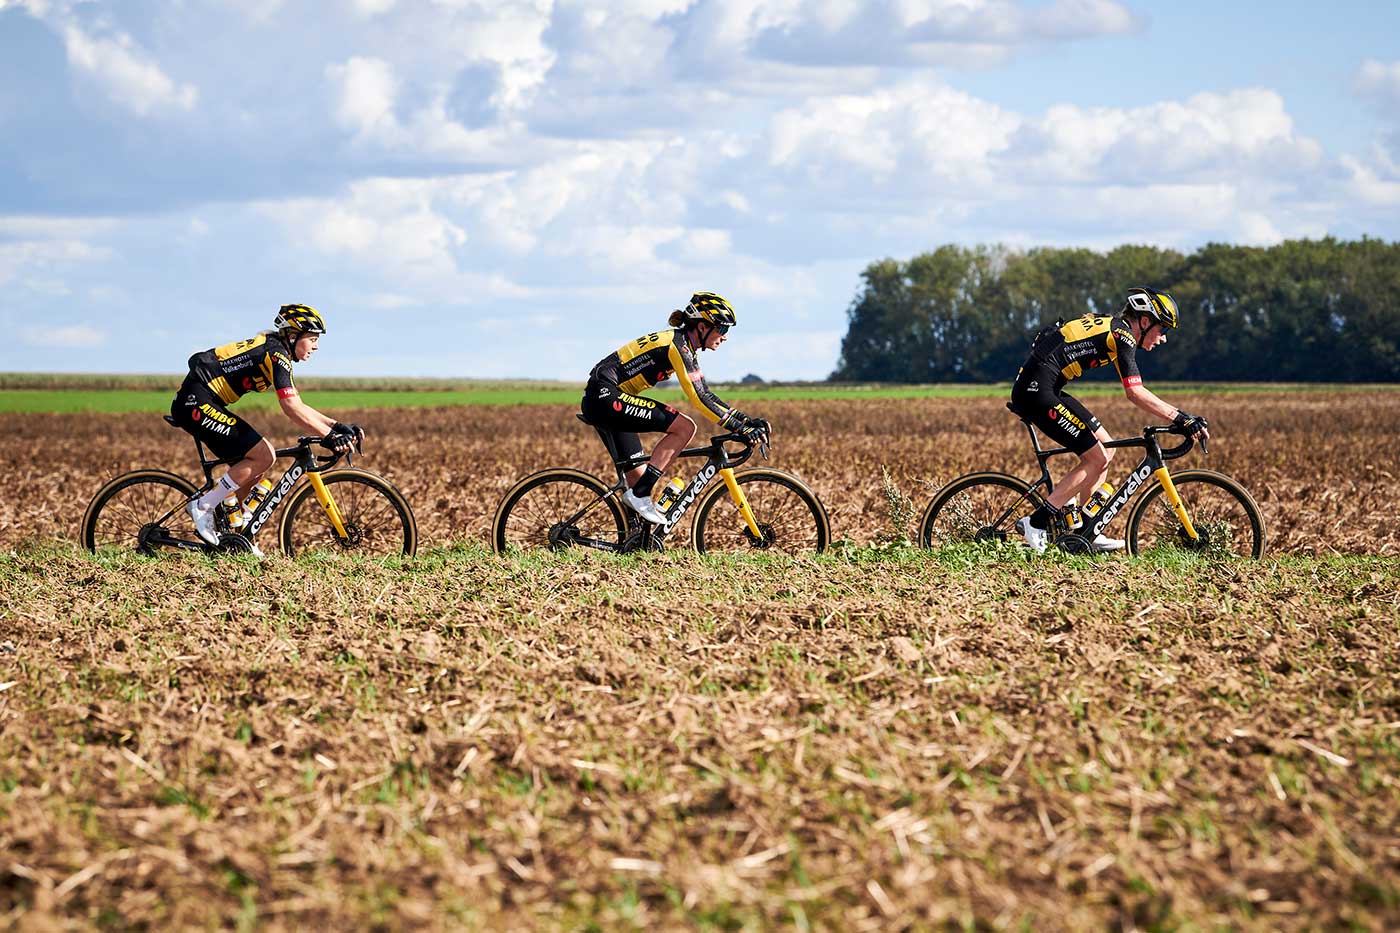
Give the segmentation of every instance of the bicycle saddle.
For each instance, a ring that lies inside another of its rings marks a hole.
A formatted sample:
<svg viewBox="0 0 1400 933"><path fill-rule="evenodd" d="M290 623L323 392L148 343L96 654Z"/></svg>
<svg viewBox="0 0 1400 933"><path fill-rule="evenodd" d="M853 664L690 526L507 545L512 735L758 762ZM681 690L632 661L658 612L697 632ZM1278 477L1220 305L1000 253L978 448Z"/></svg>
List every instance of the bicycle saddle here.
<svg viewBox="0 0 1400 933"><path fill-rule="evenodd" d="M1006 404L1006 408L1024 422L1029 423L1029 418L1019 410L1015 406L1013 402L1009 401Z"/></svg>
<svg viewBox="0 0 1400 933"><path fill-rule="evenodd" d="M173 417L167 414L163 416L163 420L168 424L173 427L178 427Z"/></svg>

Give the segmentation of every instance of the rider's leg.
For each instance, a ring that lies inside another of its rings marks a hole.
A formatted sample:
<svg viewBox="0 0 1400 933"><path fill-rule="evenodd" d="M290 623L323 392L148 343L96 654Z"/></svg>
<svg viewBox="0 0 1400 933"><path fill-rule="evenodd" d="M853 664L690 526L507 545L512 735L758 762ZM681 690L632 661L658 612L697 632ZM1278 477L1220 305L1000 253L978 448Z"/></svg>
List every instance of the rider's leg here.
<svg viewBox="0 0 1400 933"><path fill-rule="evenodd" d="M627 472L626 478L630 486L640 495L650 495L651 488L638 489L637 484L648 472L648 468L654 471L650 477L653 483L659 478L674 461L678 454L692 441L697 429L695 422L689 416L678 413L666 430L665 435L653 450L649 464L633 468Z"/></svg>
<svg viewBox="0 0 1400 933"><path fill-rule="evenodd" d="M241 503L252 488L274 464L276 458L275 450L270 442L263 439L249 451L245 459L229 468L228 475L238 486L237 495Z"/></svg>
<svg viewBox="0 0 1400 933"><path fill-rule="evenodd" d="M224 477L198 500L198 508L205 510L212 509L231 493L236 494L241 504L253 486L271 467L275 460L275 451L269 441L260 438L240 461L230 466Z"/></svg>
<svg viewBox="0 0 1400 933"><path fill-rule="evenodd" d="M1047 497L1047 501L1058 509L1078 495L1083 503L1093 490L1106 479L1109 466L1115 451L1104 446L1103 442L1112 439L1106 430L1100 427L1095 433L1096 444L1083 454L1077 466L1057 484L1055 490Z"/></svg>

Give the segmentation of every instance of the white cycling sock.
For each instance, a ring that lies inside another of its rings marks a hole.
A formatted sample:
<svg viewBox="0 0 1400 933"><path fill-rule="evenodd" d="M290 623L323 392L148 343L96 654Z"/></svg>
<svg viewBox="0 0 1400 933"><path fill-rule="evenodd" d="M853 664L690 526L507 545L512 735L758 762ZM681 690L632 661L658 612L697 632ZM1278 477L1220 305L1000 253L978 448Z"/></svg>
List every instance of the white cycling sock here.
<svg viewBox="0 0 1400 933"><path fill-rule="evenodd" d="M237 491L237 484L231 480L229 474L225 473L213 488L200 497L197 503L197 507L205 511L211 510L230 494Z"/></svg>

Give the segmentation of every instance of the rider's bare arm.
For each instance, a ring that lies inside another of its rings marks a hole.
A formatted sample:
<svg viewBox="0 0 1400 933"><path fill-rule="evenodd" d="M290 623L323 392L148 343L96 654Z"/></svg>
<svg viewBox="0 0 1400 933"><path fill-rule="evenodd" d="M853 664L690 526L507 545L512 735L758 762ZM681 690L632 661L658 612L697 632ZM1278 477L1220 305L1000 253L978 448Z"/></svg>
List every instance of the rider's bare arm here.
<svg viewBox="0 0 1400 933"><path fill-rule="evenodd" d="M279 392L279 403L284 414L292 421L312 434L319 436L330 434L335 421L306 404L295 390L288 393Z"/></svg>
<svg viewBox="0 0 1400 933"><path fill-rule="evenodd" d="M1162 400L1138 381L1134 384L1125 383L1124 388L1127 398L1139 408L1167 422L1175 418L1178 409Z"/></svg>

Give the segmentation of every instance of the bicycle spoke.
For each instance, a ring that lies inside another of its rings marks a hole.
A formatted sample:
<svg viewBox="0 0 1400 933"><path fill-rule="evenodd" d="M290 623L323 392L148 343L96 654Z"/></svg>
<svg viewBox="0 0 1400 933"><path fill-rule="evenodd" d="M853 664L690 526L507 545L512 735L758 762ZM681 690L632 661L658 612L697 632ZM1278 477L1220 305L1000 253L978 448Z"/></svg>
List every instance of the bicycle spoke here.
<svg viewBox="0 0 1400 933"><path fill-rule="evenodd" d="M311 550L346 551L383 556L412 552L416 545L411 515L391 487L375 475L357 472L344 474L334 473L322 479L340 516L347 537L342 537L327 511L315 496L313 488L307 485L295 495L290 505L283 536L283 548L296 556Z"/></svg>
<svg viewBox="0 0 1400 933"><path fill-rule="evenodd" d="M1151 491L1134 529L1138 553L1166 550L1186 550L1212 557L1253 557L1262 553L1262 521L1257 514L1257 509L1242 491L1232 488L1232 481L1206 474L1176 478L1174 483L1198 536L1191 539L1159 486Z"/></svg>
<svg viewBox="0 0 1400 933"><path fill-rule="evenodd" d="M981 541L1004 540L1014 535L1014 522L1035 510L1035 503L1026 495L1024 483L1011 477L989 474L975 474L953 481L938 494L925 516L921 530L921 544L936 548L951 544Z"/></svg>
<svg viewBox="0 0 1400 933"><path fill-rule="evenodd" d="M820 504L791 478L770 474L739 473L738 480L760 531L760 538L755 538L739 507L725 490L706 501L696 519L695 539L699 548L707 552L728 552L761 549L789 553L808 553L825 549L826 523Z"/></svg>
<svg viewBox="0 0 1400 933"><path fill-rule="evenodd" d="M531 477L507 494L497 514L493 527L493 546L499 552L513 547L524 549L568 546L581 538L618 545L626 532L626 521L616 501L600 499L608 490L598 479L572 471L557 471Z"/></svg>

